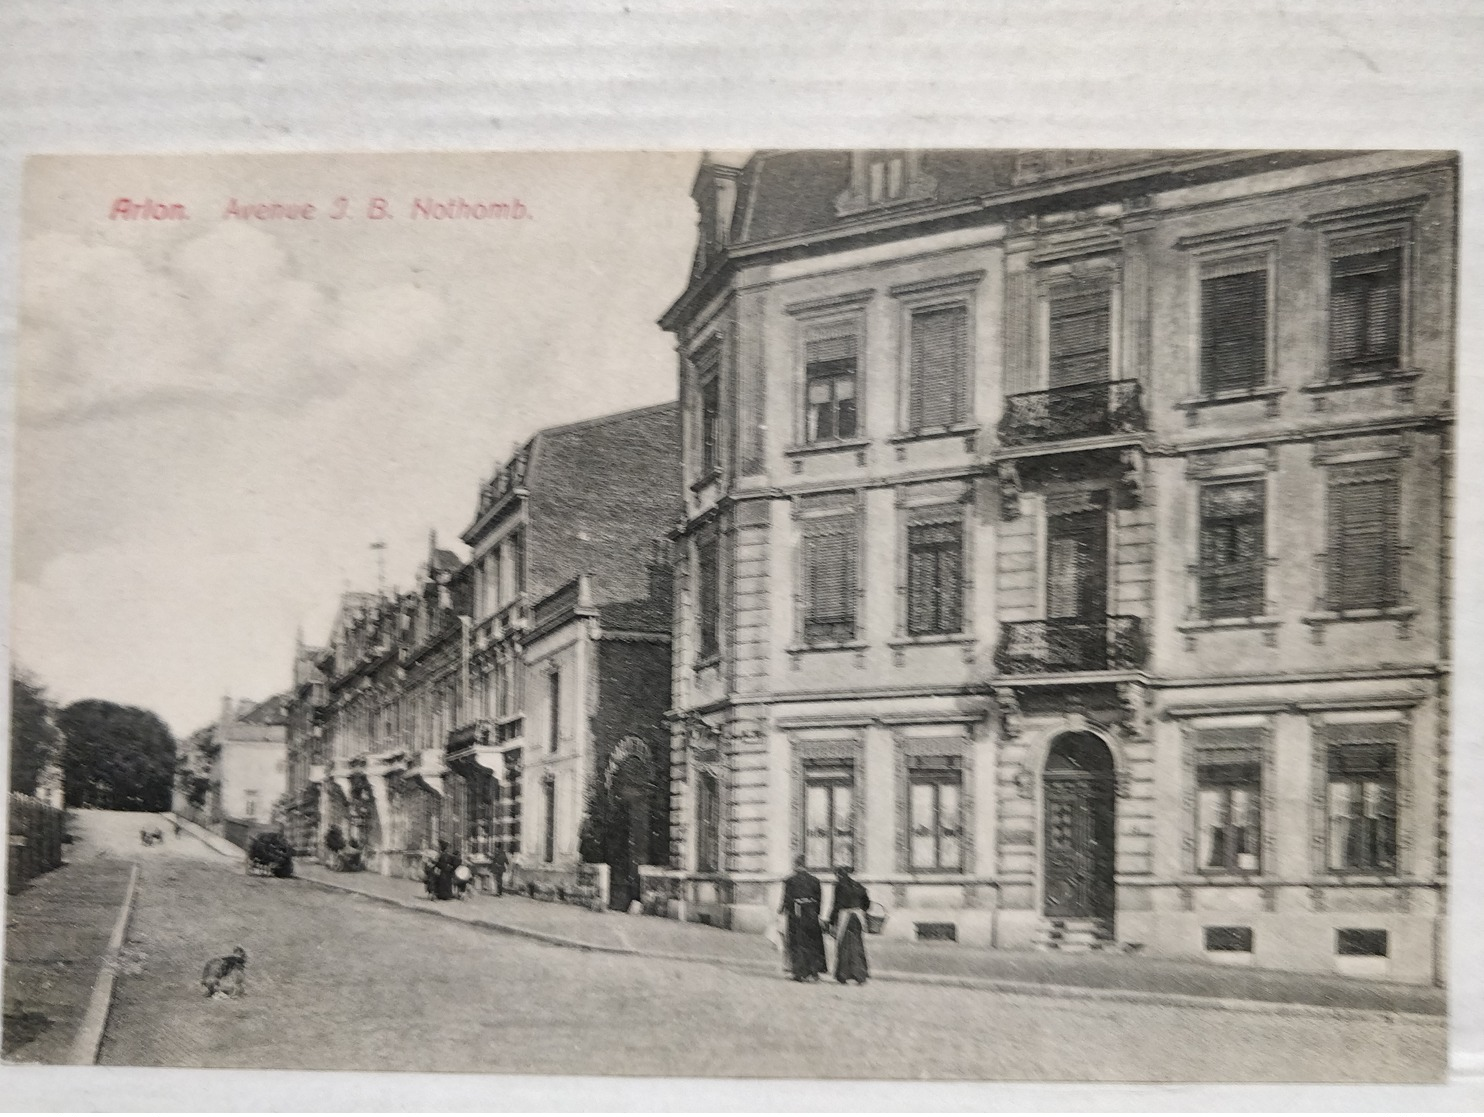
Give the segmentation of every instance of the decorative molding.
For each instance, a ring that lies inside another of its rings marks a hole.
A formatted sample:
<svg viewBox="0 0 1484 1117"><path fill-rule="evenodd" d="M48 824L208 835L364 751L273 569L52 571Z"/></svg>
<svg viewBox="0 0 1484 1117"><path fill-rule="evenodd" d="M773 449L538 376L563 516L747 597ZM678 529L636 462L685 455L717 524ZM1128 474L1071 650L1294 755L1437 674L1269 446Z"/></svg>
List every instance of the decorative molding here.
<svg viewBox="0 0 1484 1117"><path fill-rule="evenodd" d="M1221 250L1263 245L1274 241L1291 223L1286 219L1194 234L1180 238L1173 243L1176 250Z"/></svg>
<svg viewBox="0 0 1484 1117"><path fill-rule="evenodd" d="M987 273L986 269L978 269L946 276L931 278L895 285L889 288L887 292L893 298L909 297L926 294L961 290L979 284Z"/></svg>
<svg viewBox="0 0 1484 1117"><path fill-rule="evenodd" d="M1343 208L1309 216L1302 221L1302 225L1326 232L1355 229L1367 226L1411 221L1430 198L1428 194L1420 194L1397 200L1379 202Z"/></svg>
<svg viewBox="0 0 1484 1117"><path fill-rule="evenodd" d="M795 302L785 305L784 310L789 315L798 318L820 317L840 312L858 311L864 308L874 296L876 292L872 287Z"/></svg>

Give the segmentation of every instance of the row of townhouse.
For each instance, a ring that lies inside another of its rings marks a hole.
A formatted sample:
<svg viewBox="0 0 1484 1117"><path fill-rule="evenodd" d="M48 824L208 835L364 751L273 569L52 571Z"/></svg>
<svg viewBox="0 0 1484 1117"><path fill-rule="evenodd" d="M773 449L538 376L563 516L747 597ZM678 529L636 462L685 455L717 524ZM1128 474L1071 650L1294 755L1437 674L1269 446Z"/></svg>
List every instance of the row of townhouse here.
<svg viewBox="0 0 1484 1117"><path fill-rule="evenodd" d="M646 905L682 918L761 929L796 855L821 872L848 862L887 910L886 934L1007 946L1112 946L1233 963L1437 981L1443 963L1456 165L1450 154L1405 152L778 151L704 162L694 185L700 235L688 286L661 321L679 346L684 519L674 535L677 585L672 667L670 857L643 873Z"/></svg>
<svg viewBox="0 0 1484 1117"><path fill-rule="evenodd" d="M321 648L298 647L287 713L292 839L302 851L325 852L332 827L370 870L416 878L428 853L445 840L478 868L498 846L513 866L516 885L544 895L572 896L602 888L616 908L639 897L638 865L665 858L669 809L667 710L672 579L664 534L679 514L676 406L665 404L539 431L480 485L474 519L462 537L472 556L464 561L430 538L427 558L410 592L344 593L329 639ZM601 886L581 867L594 862L611 866Z"/></svg>

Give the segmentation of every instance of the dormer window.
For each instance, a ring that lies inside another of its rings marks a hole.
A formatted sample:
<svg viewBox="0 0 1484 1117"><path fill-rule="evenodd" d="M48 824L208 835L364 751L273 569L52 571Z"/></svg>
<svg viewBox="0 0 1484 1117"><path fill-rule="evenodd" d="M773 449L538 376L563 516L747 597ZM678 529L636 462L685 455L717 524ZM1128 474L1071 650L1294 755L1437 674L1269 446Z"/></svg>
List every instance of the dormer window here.
<svg viewBox="0 0 1484 1117"><path fill-rule="evenodd" d="M846 216L870 209L912 202L932 201L937 182L922 171L923 153L907 150L853 151L851 161L851 179L849 187L836 198L836 214Z"/></svg>

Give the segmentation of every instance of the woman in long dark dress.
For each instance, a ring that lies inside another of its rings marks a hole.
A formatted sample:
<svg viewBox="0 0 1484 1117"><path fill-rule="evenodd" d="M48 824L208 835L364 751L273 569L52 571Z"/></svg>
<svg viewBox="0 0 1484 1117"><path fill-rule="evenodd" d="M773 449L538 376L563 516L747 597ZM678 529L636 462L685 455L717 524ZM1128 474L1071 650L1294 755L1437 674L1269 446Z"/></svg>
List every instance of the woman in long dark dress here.
<svg viewBox="0 0 1484 1117"><path fill-rule="evenodd" d="M434 865L434 899L439 900L454 900L455 878L455 869L462 863L457 854L450 851L448 841L439 841L440 851Z"/></svg>
<svg viewBox="0 0 1484 1117"><path fill-rule="evenodd" d="M836 870L836 882L830 921L836 940L836 979L841 985L853 980L862 985L870 977L864 944L866 912L870 902L867 889L852 877L850 867L841 867Z"/></svg>
<svg viewBox="0 0 1484 1117"><path fill-rule="evenodd" d="M805 869L805 860L801 857L795 860L795 872L785 881L780 911L785 915L785 952L790 972L794 981L813 981L828 970L820 918L823 892L816 877Z"/></svg>

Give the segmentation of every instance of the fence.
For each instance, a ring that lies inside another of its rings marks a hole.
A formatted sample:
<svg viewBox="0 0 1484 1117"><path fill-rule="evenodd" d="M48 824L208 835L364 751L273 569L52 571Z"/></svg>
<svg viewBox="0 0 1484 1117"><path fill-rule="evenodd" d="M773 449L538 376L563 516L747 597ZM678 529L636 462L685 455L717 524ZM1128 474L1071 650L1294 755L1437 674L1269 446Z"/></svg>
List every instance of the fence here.
<svg viewBox="0 0 1484 1117"><path fill-rule="evenodd" d="M26 882L41 874L61 866L66 812L50 806L30 796L12 792L9 796L9 840L7 885L8 891L14 893Z"/></svg>

